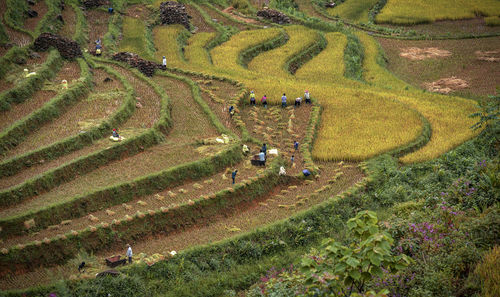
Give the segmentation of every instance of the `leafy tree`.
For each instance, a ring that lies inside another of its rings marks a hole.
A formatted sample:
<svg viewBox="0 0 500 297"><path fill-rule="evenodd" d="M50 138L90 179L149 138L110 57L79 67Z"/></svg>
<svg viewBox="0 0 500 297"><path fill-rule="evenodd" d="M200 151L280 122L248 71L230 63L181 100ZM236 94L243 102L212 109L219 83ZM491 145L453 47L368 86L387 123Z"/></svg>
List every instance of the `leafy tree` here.
<svg viewBox="0 0 500 297"><path fill-rule="evenodd" d="M357 216L348 220L347 226L354 240L352 244L345 246L331 239L325 241L320 251L304 257L301 263L301 270L306 278L305 284L309 295L316 296L359 296L384 296L389 292L385 290L378 292L366 291L366 283L374 278L383 276L383 268L394 273L405 269L411 260L405 255L392 255L391 250L393 239L388 233L379 229L377 216L374 212L364 211L357 214Z"/></svg>

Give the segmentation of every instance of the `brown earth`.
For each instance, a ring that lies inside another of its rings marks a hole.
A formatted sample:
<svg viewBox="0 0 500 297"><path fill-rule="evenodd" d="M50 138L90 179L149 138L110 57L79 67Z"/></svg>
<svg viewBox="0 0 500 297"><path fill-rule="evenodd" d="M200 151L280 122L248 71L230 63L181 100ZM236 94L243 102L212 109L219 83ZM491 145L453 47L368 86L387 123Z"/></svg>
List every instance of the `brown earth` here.
<svg viewBox="0 0 500 297"><path fill-rule="evenodd" d="M95 50L95 41L98 39L102 39L106 33L108 28L108 23L110 15L106 12L101 10L94 9L87 11L86 16L87 24L88 28L89 36L88 50ZM105 51L104 47L103 48Z"/></svg>
<svg viewBox="0 0 500 297"><path fill-rule="evenodd" d="M32 18L27 17L24 23L24 28L30 31L34 32L38 23L44 16L47 13L48 9L47 5L46 5L45 1L37 1L35 5L31 7L31 9L37 12L39 16Z"/></svg>
<svg viewBox="0 0 500 297"><path fill-rule="evenodd" d="M233 21L226 17L218 13L213 9L206 5L201 4L200 7L214 20L215 20L223 25L228 26L233 26L239 29L240 30L249 30L250 28L249 26L238 22Z"/></svg>
<svg viewBox="0 0 500 297"><path fill-rule="evenodd" d="M496 87L500 85L500 68L498 64L483 60L478 60L477 52L488 52L497 51L500 47L500 37L485 38L454 40L421 40L417 41L376 38L383 48L387 62L387 68L392 72L405 81L414 86L420 88L425 83L436 81L440 79L454 76L464 80L469 84L468 88L450 92L453 94L470 97L485 97L496 92ZM399 56L403 49L410 47L421 48L436 48L450 52L450 56L434 59L412 60Z"/></svg>
<svg viewBox="0 0 500 297"><path fill-rule="evenodd" d="M76 14L72 7L68 5L66 5L64 10L62 10L62 16L64 21L64 25L58 33L60 35L68 38L73 39L73 35L75 34L76 28Z"/></svg>
<svg viewBox="0 0 500 297"><path fill-rule="evenodd" d="M0 0L0 20L3 24L7 34L9 38L9 42L15 44L19 46L23 46L28 45L31 41L31 36L13 29L8 26L7 25L3 19L7 8L6 0Z"/></svg>
<svg viewBox="0 0 500 297"><path fill-rule="evenodd" d="M190 23L196 27L198 28L196 32L215 32L215 29L211 26L207 24L203 17L197 9L189 5L186 5L186 11L192 18L190 19Z"/></svg>

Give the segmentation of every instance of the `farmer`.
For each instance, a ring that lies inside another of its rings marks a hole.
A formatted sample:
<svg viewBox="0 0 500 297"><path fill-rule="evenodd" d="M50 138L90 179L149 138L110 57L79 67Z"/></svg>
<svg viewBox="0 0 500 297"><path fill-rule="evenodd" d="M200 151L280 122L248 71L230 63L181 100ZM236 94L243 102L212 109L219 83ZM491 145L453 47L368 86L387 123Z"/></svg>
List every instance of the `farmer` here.
<svg viewBox="0 0 500 297"><path fill-rule="evenodd" d="M235 180L238 170L234 170L232 173L232 184L235 184Z"/></svg>
<svg viewBox="0 0 500 297"><path fill-rule="evenodd" d="M116 130L117 129L113 129L112 136L116 138L119 138L120 137Z"/></svg>
<svg viewBox="0 0 500 297"><path fill-rule="evenodd" d="M265 166L266 158L266 156L264 152L262 150L259 154L259 161L261 162L259 162L261 166Z"/></svg>
<svg viewBox="0 0 500 297"><path fill-rule="evenodd" d="M162 66L165 67L166 67L166 65L167 61L165 56L163 56L162 62Z"/></svg>
<svg viewBox="0 0 500 297"><path fill-rule="evenodd" d="M311 104L311 100L310 95L308 90L305 90L304 99L305 97L305 103L307 104Z"/></svg>
<svg viewBox="0 0 500 297"><path fill-rule="evenodd" d="M287 105L286 101L287 99L286 95L284 92L282 98L281 96L282 104L282 108L285 108Z"/></svg>
<svg viewBox="0 0 500 297"><path fill-rule="evenodd" d="M294 107L300 106L302 98L301 97L297 97L295 100Z"/></svg>
<svg viewBox="0 0 500 297"><path fill-rule="evenodd" d="M85 272L84 268L86 264L85 262L81 262L81 264L79 264L78 268L78 272L81 273L83 269L83 272Z"/></svg>
<svg viewBox="0 0 500 297"><path fill-rule="evenodd" d="M232 117L234 115L235 111L234 110L234 106L230 106L228 112L229 110L230 117Z"/></svg>
<svg viewBox="0 0 500 297"><path fill-rule="evenodd" d="M291 157L291 162L292 166L294 164L294 160L295 158L293 154Z"/></svg>
<svg viewBox="0 0 500 297"><path fill-rule="evenodd" d="M128 262L129 264L132 263L132 258L133 254L132 249L130 245L131 244L127 244L127 250L126 255L128 258Z"/></svg>
<svg viewBox="0 0 500 297"><path fill-rule="evenodd" d="M62 80L62 88L64 89L68 89L68 84L67 80L63 79L65 80Z"/></svg>
<svg viewBox="0 0 500 297"><path fill-rule="evenodd" d="M250 96L250 105L254 105L255 107L256 102L255 95L254 91L251 91Z"/></svg>
<svg viewBox="0 0 500 297"><path fill-rule="evenodd" d="M295 151L297 151L299 147L299 142L298 141L294 141L294 147Z"/></svg>
<svg viewBox="0 0 500 297"><path fill-rule="evenodd" d="M265 95L261 98L261 102L264 107L267 108L267 96Z"/></svg>
<svg viewBox="0 0 500 297"><path fill-rule="evenodd" d="M266 143L264 143L261 149L261 152L265 153L263 154L266 155L267 153L267 147Z"/></svg>
<svg viewBox="0 0 500 297"><path fill-rule="evenodd" d="M96 42L95 53L96 51L96 56L101 56L102 52L102 46L100 42L100 40L99 38Z"/></svg>

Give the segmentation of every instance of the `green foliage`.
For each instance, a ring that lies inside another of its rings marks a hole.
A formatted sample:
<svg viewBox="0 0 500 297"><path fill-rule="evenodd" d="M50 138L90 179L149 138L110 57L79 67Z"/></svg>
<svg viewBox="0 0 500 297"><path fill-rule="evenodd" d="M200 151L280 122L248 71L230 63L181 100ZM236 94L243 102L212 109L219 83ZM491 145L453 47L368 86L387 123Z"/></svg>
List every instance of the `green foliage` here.
<svg viewBox="0 0 500 297"><path fill-rule="evenodd" d="M479 121L470 128L475 129L479 129L489 124L497 124L500 119L500 89L497 89L497 94L489 96L489 100L485 101L481 101L478 107L479 107L480 111L471 115L471 117L479 118Z"/></svg>
<svg viewBox="0 0 500 297"><path fill-rule="evenodd" d="M49 54L45 62L38 71L36 75L24 79L14 87L4 92L0 93L0 111L10 110L10 103L22 103L37 91L42 88L45 81L54 77L62 65L63 62L61 57L57 50L52 50ZM2 149L0 149L0 154L2 153Z"/></svg>
<svg viewBox="0 0 500 297"><path fill-rule="evenodd" d="M328 296L332 293L339 293L345 296L350 296L354 293L365 293L365 284L374 277L383 277L382 267L393 272L402 271L410 262L409 258L404 255L392 256L391 247L393 239L387 232L379 230L377 215L369 211L364 211L357 214L357 216L347 221L348 232L354 237L354 242L347 247L331 239L326 241L318 252L313 251L311 255L303 257L301 263L301 270L306 277L305 286L307 291L314 292L315 296Z"/></svg>
<svg viewBox="0 0 500 297"><path fill-rule="evenodd" d="M144 284L143 280L136 276L120 275L116 277L112 276L107 276L93 279L89 281L81 283L72 290L72 296L109 296L108 293L112 291L112 296L120 297L141 296L146 296L150 294Z"/></svg>
<svg viewBox="0 0 500 297"><path fill-rule="evenodd" d="M0 45L1 45L5 44L9 42L9 38L5 30L5 28L2 21L3 17L1 15L0 18Z"/></svg>
<svg viewBox="0 0 500 297"><path fill-rule="evenodd" d="M28 51L28 49L24 47L25 48L16 47L18 46L14 46L8 50L1 58L0 56L0 79L3 79L7 73L15 67L13 64L22 64L26 63Z"/></svg>
<svg viewBox="0 0 500 297"><path fill-rule="evenodd" d="M345 70L344 77L352 79L362 81L363 79L363 68L364 50L362 45L358 37L349 31L346 32L347 38L347 45L344 52L344 56Z"/></svg>
<svg viewBox="0 0 500 297"><path fill-rule="evenodd" d="M60 4L60 0L45 0L46 5L47 3L48 10L41 20L39 21L35 30L35 35L37 36L41 33L48 32L52 33L56 33L63 25L63 23L57 19L57 15L61 14Z"/></svg>

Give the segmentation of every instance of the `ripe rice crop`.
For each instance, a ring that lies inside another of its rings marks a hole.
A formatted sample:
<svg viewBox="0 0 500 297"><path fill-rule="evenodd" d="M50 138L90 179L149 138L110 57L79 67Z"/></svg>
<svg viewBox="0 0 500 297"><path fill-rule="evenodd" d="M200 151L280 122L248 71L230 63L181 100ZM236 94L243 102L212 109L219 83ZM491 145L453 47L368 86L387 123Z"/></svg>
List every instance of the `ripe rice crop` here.
<svg viewBox="0 0 500 297"><path fill-rule="evenodd" d="M367 23L369 20L368 15L369 11L379 0L349 0L342 3L336 7L327 9L328 13L333 16L338 16L345 19L360 23Z"/></svg>
<svg viewBox="0 0 500 297"><path fill-rule="evenodd" d="M227 72L235 74L239 76L244 75L248 75L248 71L243 66L239 64L239 57L242 51L278 37L281 33L281 29L276 28L267 29L244 31L232 36L230 40L215 48L211 52L213 64L223 72Z"/></svg>
<svg viewBox="0 0 500 297"><path fill-rule="evenodd" d="M438 20L456 20L461 19L474 18L478 15L491 16L500 16L500 1L496 0L436 0L432 1L424 0L388 0L387 3L376 17L376 22L381 23L406 24L428 23Z"/></svg>
<svg viewBox="0 0 500 297"><path fill-rule="evenodd" d="M406 144L412 141L421 133L423 125L416 113L397 101L387 100L384 96L344 90L332 98L334 102L323 104L324 110L322 114L320 128L312 152L313 157L322 160L350 160L354 161L363 160Z"/></svg>
<svg viewBox="0 0 500 297"><path fill-rule="evenodd" d="M293 57L314 44L319 37L318 33L314 30L297 25L297 26L284 27L289 39L286 44L280 47L262 53L256 57L249 63L248 67L250 70L258 72L264 75L272 75L282 77L292 76L285 67L288 61Z"/></svg>
<svg viewBox="0 0 500 297"><path fill-rule="evenodd" d="M210 67L212 66L209 54L205 48L205 45L213 39L216 35L216 33L202 32L195 34L190 38L188 40L188 44L185 51L185 56L190 64L194 64L201 67Z"/></svg>
<svg viewBox="0 0 500 297"><path fill-rule="evenodd" d="M475 119L468 118L470 114L476 111L476 105L474 101L456 97L446 96L430 93L426 93L408 86L405 83L394 76L376 62L378 54L378 47L373 38L364 33L357 34L365 49L365 57L363 65L365 77L365 80L378 86L390 89L386 96L404 103L418 111L431 123L432 135L430 141L422 148L399 159L405 163L419 162L435 158L478 134L468 128L474 124ZM393 90L393 94L388 93Z"/></svg>
<svg viewBox="0 0 500 297"><path fill-rule="evenodd" d="M313 81L320 78L322 81L335 83L345 80L344 75L345 67L343 60L344 50L347 44L347 39L344 34L336 32L337 33L327 33L325 37L328 43L326 48L315 57L296 71L295 76L298 79Z"/></svg>
<svg viewBox="0 0 500 297"><path fill-rule="evenodd" d="M157 49L155 55L155 59L158 63L162 63L162 56L167 56L167 67L182 67L187 63L182 59L180 49L178 42L179 35L186 30L182 25L169 25L167 26L158 26L153 29L154 44Z"/></svg>

